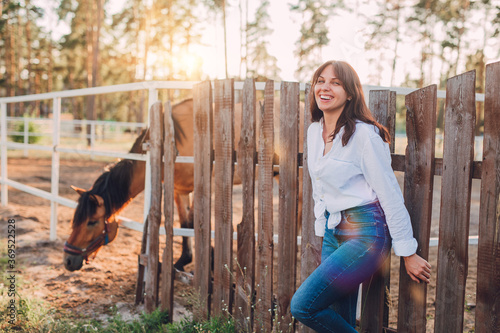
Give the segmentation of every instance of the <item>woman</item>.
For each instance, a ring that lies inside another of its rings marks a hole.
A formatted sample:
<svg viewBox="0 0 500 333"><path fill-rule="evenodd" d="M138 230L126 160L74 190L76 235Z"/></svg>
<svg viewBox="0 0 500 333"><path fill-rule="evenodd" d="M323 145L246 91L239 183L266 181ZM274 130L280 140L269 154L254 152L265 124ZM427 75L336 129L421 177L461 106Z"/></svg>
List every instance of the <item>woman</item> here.
<svg viewBox="0 0 500 333"><path fill-rule="evenodd" d="M307 141L308 149L308 164L313 190L316 235L323 238L321 265L306 279L293 296L291 303L291 313L297 320L319 332L355 332L356 306L359 285L374 273L390 253L391 241L396 255L404 257L407 272L414 281L429 283L431 267L428 262L416 254L417 243L413 236L411 222L398 184L392 169L389 147L390 135L386 129L375 121L365 102L361 84L356 72L349 64L339 61L329 61L318 68L313 77L310 97L311 113L313 122L308 129Z"/></svg>

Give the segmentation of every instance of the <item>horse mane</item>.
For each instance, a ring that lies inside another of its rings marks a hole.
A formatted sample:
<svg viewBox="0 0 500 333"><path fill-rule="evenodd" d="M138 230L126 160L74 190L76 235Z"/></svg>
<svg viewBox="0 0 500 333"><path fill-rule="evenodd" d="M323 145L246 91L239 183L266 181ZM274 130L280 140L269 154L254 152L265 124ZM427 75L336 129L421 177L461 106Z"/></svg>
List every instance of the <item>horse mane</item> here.
<svg viewBox="0 0 500 333"><path fill-rule="evenodd" d="M186 99L172 106L172 118L174 129L174 136L176 145L181 144L184 139L186 139L186 134L184 130L181 126L178 119L175 113L175 109L181 106L186 103L190 102L194 99ZM128 153L137 153L141 154L145 153L142 147L143 142L147 141L149 138L149 128L143 129L139 135L136 139L132 147Z"/></svg>
<svg viewBox="0 0 500 333"><path fill-rule="evenodd" d="M111 215L115 214L120 210L131 200L129 192L132 177L133 167L136 161L124 159L114 165L108 166L106 171L100 175L94 183L91 189L81 194L75 213L73 221L73 226L79 226L91 216L95 214L98 206L92 196L97 195L101 196L104 200L106 214L105 218L108 219ZM172 118L174 126L175 138L176 144L181 144L186 135L175 115L175 109L185 103L192 102L192 99L188 99L176 104L172 108ZM149 129L143 129L136 139L129 152L141 154L145 153L142 147L143 142L149 139Z"/></svg>
<svg viewBox="0 0 500 333"><path fill-rule="evenodd" d="M91 196L98 195L104 199L106 214L105 218L107 219L118 211L123 207L131 200L129 192L132 176L133 164L132 160L125 159L120 161L114 166L99 176L90 190L83 193L79 198L73 221L74 226L80 225L96 212L98 206Z"/></svg>

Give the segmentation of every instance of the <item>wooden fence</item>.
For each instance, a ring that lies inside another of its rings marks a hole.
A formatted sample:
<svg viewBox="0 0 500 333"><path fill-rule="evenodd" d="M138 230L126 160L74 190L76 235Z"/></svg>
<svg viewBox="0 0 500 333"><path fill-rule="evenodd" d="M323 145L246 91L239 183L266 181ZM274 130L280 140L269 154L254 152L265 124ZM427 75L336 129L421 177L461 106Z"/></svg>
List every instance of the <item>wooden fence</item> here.
<svg viewBox="0 0 500 333"><path fill-rule="evenodd" d="M236 153L234 133L234 92L232 80L214 81L214 92L210 82L199 83L194 89L194 135L195 185L194 192L195 264L193 285L200 297L201 309L194 314L199 319L230 312L236 318L241 330L290 332L296 329L304 332L309 330L293 323L289 309L291 297L298 286L296 281L303 281L320 262L321 239L313 235L313 206L307 164L307 146L299 147L299 126L308 127L307 105L304 125L299 123L299 83L283 82L281 86L279 152L274 152L274 82L267 82L260 114L256 115L256 94L253 80L249 79L244 84L241 134ZM414 234L419 243L418 254L428 259L434 174L442 176L437 275L437 286L435 312L435 332L463 332L465 286L468 264L469 219L472 178L481 179L481 195L477 267L476 332L494 332L500 324L500 62L486 66L485 120L483 161L473 162L475 114L475 71L452 77L447 81L443 158L435 158L437 87L432 85L407 94L405 103L407 108L406 129L408 141L406 155L395 155L393 145L393 169L405 172L404 198L413 223ZM172 263L173 187L174 139L169 105L162 119L162 104L158 103L152 107L151 128L152 204L141 262L148 270L145 280L145 302L148 312L156 307L160 297L162 309L172 311L174 270ZM426 285L413 282L407 275L401 259L397 332L426 332ZM388 286L390 261L363 286L363 310L360 325L363 332L395 332L388 328L384 297ZM395 120L395 94L387 90L370 92L369 105L376 118L394 134ZM236 254L233 253L232 186L236 159L243 186L243 212L237 228ZM166 152L164 174L166 245L163 255L163 266L160 285L158 266L159 254L158 233L161 217L161 161L162 141ZM272 188L275 154L279 154L279 220L273 221ZM302 170L303 208L300 252L297 243L297 221L300 165ZM211 202L212 184L214 188L215 240L211 241ZM214 246L214 267L211 271L210 245ZM278 230L277 250L273 239L273 230ZM253 216L255 203L259 214ZM257 204L253 193L258 193Z"/></svg>

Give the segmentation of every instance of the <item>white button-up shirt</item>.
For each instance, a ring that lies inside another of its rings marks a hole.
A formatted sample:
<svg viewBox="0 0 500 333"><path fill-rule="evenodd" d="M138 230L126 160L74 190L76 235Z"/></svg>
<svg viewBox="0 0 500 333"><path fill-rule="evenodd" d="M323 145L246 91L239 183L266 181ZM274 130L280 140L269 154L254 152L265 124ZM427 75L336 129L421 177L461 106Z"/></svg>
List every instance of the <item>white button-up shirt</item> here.
<svg viewBox="0 0 500 333"><path fill-rule="evenodd" d="M395 254L399 256L408 256L414 254L418 246L413 234L410 218L404 203L404 199L391 166L391 156L388 144L383 141L375 126L361 122L357 122L355 131L346 146L342 146L343 127L333 141L331 149L327 154L323 156L325 145L322 137L323 127L323 120L310 124L307 135L308 157L308 164L313 190L315 222L315 232L317 236L323 237L326 223L325 211L329 211L328 228L333 230L341 221L341 211L358 206L364 205L378 200L385 214Z"/></svg>

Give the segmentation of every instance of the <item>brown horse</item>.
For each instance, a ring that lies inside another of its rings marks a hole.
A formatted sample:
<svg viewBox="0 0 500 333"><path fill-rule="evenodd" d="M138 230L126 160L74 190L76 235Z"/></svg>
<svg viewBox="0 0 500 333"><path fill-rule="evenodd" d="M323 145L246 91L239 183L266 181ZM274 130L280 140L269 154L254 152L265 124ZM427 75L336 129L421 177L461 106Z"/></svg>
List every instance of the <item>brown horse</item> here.
<svg viewBox="0 0 500 333"><path fill-rule="evenodd" d="M72 232L64 247L64 262L66 269L71 271L78 270L82 267L84 258L87 262L90 255L94 258L100 248L115 239L118 231L116 216L134 197L144 190L145 174L145 161L120 160L114 167L100 175L90 190L85 190L73 187L80 195L72 223ZM189 195L194 189L194 166L190 164L175 164L174 175L174 196L181 228L193 228L193 210L190 206ZM193 156L193 102L191 98L172 107L172 116L174 123L176 147L180 156ZM178 270L183 270L184 266L192 261L192 254L191 239L183 236L181 256L174 265ZM235 109L235 137L238 141L241 127L241 104L236 104ZM136 140L130 152L135 153L143 153L142 144L148 138L145 130ZM301 192L299 188L299 218L301 214ZM279 116L279 103L275 103L275 114ZM240 181L236 169L234 181L237 185ZM280 117L276 116L275 121Z"/></svg>

